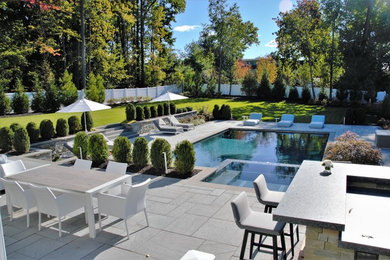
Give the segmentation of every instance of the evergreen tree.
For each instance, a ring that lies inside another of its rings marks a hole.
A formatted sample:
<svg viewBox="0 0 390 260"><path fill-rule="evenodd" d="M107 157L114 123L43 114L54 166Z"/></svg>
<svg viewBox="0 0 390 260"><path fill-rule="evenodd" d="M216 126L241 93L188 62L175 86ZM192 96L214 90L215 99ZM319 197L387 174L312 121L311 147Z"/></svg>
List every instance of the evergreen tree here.
<svg viewBox="0 0 390 260"><path fill-rule="evenodd" d="M105 89L102 76L100 74L96 76L96 85L99 99L98 100L99 103L103 103L105 100Z"/></svg>
<svg viewBox="0 0 390 260"><path fill-rule="evenodd" d="M86 98L92 101L99 102L99 91L97 87L97 81L95 75L91 72L88 77L86 89Z"/></svg>
<svg viewBox="0 0 390 260"><path fill-rule="evenodd" d="M17 79L15 88L17 91L14 95L12 101L12 107L14 111L14 113L19 114L28 113L29 109L29 101L28 97L24 92L24 88L22 84L20 79Z"/></svg>
<svg viewBox="0 0 390 260"><path fill-rule="evenodd" d="M45 95L43 92L41 84L39 79L37 75L34 75L34 89L33 87L34 92L32 101L31 105L31 109L35 112L45 112L46 108L45 101Z"/></svg>
<svg viewBox="0 0 390 260"><path fill-rule="evenodd" d="M71 104L77 100L78 96L77 88L76 87L72 80L72 74L67 71L69 70L65 70L63 77L61 80L60 95L61 99L61 103L65 105L66 106Z"/></svg>

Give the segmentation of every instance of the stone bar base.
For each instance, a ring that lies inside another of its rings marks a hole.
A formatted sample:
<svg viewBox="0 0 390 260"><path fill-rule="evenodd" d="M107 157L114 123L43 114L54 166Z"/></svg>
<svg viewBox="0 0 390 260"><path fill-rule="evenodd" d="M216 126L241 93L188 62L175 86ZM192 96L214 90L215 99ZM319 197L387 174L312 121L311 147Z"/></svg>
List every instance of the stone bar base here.
<svg viewBox="0 0 390 260"><path fill-rule="evenodd" d="M339 231L334 230L330 229L306 226L306 237L304 253L304 258L307 259L325 260L334 259L341 259L339 260L349 259L354 260L354 250L342 248L338 247L339 235ZM383 256L379 256L379 260L390 260L390 256Z"/></svg>

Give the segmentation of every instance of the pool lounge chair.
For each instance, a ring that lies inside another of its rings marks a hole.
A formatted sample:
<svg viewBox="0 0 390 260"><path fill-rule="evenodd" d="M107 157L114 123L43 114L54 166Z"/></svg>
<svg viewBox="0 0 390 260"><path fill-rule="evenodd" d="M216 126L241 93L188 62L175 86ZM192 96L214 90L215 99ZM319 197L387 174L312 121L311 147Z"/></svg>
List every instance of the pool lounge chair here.
<svg viewBox="0 0 390 260"><path fill-rule="evenodd" d="M283 114L281 118L281 122L280 120L277 124L278 127L289 127L293 125L294 119L294 115L290 114Z"/></svg>
<svg viewBox="0 0 390 260"><path fill-rule="evenodd" d="M325 116L323 115L313 115L311 119L311 123L309 125L310 128L313 128L320 129L324 127L325 120Z"/></svg>
<svg viewBox="0 0 390 260"><path fill-rule="evenodd" d="M194 125L190 123L186 124L188 123L181 123L177 120L175 116L169 116L168 119L172 125L177 127L181 127L186 131L193 129L194 129Z"/></svg>
<svg viewBox="0 0 390 260"><path fill-rule="evenodd" d="M177 134L183 132L183 127L179 127L167 125L162 119L158 119L153 121L158 130L162 133L173 134Z"/></svg>
<svg viewBox="0 0 390 260"><path fill-rule="evenodd" d="M244 126L253 126L259 124L262 118L262 113L250 113L249 117L250 118L244 121Z"/></svg>

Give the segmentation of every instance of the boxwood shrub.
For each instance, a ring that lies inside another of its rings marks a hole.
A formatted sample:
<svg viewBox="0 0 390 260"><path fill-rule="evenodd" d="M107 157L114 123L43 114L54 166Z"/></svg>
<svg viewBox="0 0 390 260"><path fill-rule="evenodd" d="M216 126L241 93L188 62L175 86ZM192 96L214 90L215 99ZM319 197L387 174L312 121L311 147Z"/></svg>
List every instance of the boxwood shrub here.
<svg viewBox="0 0 390 260"><path fill-rule="evenodd" d="M92 129L93 125L93 120L91 116L90 112L83 112L80 119L81 121L82 130L86 131L85 130L85 124L84 113L86 116L86 120L87 130L90 131Z"/></svg>
<svg viewBox="0 0 390 260"><path fill-rule="evenodd" d="M136 106L136 119L137 121L141 121L145 119L144 115L144 111L142 107L140 106Z"/></svg>
<svg viewBox="0 0 390 260"><path fill-rule="evenodd" d="M69 129L68 124L66 120L62 118L59 118L57 121L56 126L56 130L57 136L61 137L66 136L69 134Z"/></svg>
<svg viewBox="0 0 390 260"><path fill-rule="evenodd" d="M170 113L170 108L167 102L163 103L163 111L164 115L169 115Z"/></svg>
<svg viewBox="0 0 390 260"><path fill-rule="evenodd" d="M150 109L151 118L153 118L157 117L157 111L155 106L151 106Z"/></svg>
<svg viewBox="0 0 390 260"><path fill-rule="evenodd" d="M170 103L170 114L176 114L176 105L174 103Z"/></svg>
<svg viewBox="0 0 390 260"><path fill-rule="evenodd" d="M175 158L176 158L174 163L176 171L181 174L184 175L188 175L190 176L195 165L195 161L196 161L194 148L192 143L186 140L184 140L176 145L174 152Z"/></svg>
<svg viewBox="0 0 390 260"><path fill-rule="evenodd" d="M135 166L139 167L143 167L147 165L148 164L149 156L149 151L148 142L146 138L144 137L138 137L134 140L133 149L133 162Z"/></svg>
<svg viewBox="0 0 390 260"><path fill-rule="evenodd" d="M79 159L81 158L80 153L80 146L81 148L81 154L83 159L85 159L87 156L88 152L88 148L89 136L84 132L78 132L75 136L73 148L73 154L79 158Z"/></svg>
<svg viewBox="0 0 390 260"><path fill-rule="evenodd" d="M45 119L41 121L40 126L40 133L43 140L48 140L54 137L55 134L53 124L51 120Z"/></svg>
<svg viewBox="0 0 390 260"><path fill-rule="evenodd" d="M26 153L30 148L30 139L27 131L25 128L19 127L21 128L17 128L14 135L14 141L13 145L16 152L20 154Z"/></svg>
<svg viewBox="0 0 390 260"><path fill-rule="evenodd" d="M115 161L125 163L130 163L132 159L131 148L131 144L130 140L126 137L122 136L118 136L114 141L113 149L112 150L112 154L114 158Z"/></svg>
<svg viewBox="0 0 390 260"><path fill-rule="evenodd" d="M82 129L80 118L79 118L76 116L72 116L68 118L69 134L74 134L78 132Z"/></svg>
<svg viewBox="0 0 390 260"><path fill-rule="evenodd" d="M17 132L15 131L19 128L23 128L22 127L19 123L12 123L10 126L10 127L13 132Z"/></svg>
<svg viewBox="0 0 390 260"><path fill-rule="evenodd" d="M107 161L109 154L109 149L107 144L105 140L104 139L103 135L96 133L98 134L92 134L89 139L88 150L91 159L94 165L97 166Z"/></svg>
<svg viewBox="0 0 390 260"><path fill-rule="evenodd" d="M165 165L163 152L165 152L166 153L167 165L169 167L171 163L172 159L171 147L168 141L164 139L160 138L156 138L152 144L151 149L151 160L153 167L162 172L165 170Z"/></svg>
<svg viewBox="0 0 390 260"><path fill-rule="evenodd" d="M144 117L145 119L149 119L151 116L150 108L148 106L144 106L143 108L144 112Z"/></svg>
<svg viewBox="0 0 390 260"><path fill-rule="evenodd" d="M37 142L39 139L40 131L35 122L29 122L26 127L26 129L28 133L30 140L31 143Z"/></svg>
<svg viewBox="0 0 390 260"><path fill-rule="evenodd" d="M0 149L1 149L3 153L12 150L13 146L13 144L14 132L8 127L2 127L0 130Z"/></svg>
<svg viewBox="0 0 390 260"><path fill-rule="evenodd" d="M158 116L163 116L164 114L163 105L162 104L158 104L157 108L157 112Z"/></svg>
<svg viewBox="0 0 390 260"><path fill-rule="evenodd" d="M128 103L126 106L126 120L128 121L135 120L136 118L136 114L135 107L132 103Z"/></svg>

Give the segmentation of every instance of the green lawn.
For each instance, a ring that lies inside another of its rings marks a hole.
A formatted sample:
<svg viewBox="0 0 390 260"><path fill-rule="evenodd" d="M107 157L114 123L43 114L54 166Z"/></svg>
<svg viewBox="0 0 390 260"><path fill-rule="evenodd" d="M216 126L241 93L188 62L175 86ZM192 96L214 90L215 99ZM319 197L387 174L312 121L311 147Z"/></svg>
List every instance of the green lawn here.
<svg viewBox="0 0 390 260"><path fill-rule="evenodd" d="M280 102L252 101L225 99L196 98L198 99L188 99L175 102L178 108L190 106L197 110L206 109L211 112L215 104L221 106L224 104L228 104L232 109L233 117L237 119L242 119L242 115L249 115L250 112L259 112L263 113L263 121L273 121L275 117L279 117L285 113L290 113L295 115L295 122L310 122L311 115L318 114L322 114L326 116L326 123L342 124L345 113L345 108L326 107L311 105L305 105L292 103ZM0 118L0 127L8 126L15 122L17 122L23 126L26 126L28 122L35 122L38 124L44 119L51 119L55 125L57 118L64 118L66 119L73 115L81 116L81 113L52 113L50 114L36 114L25 116L12 116ZM95 111L91 113L94 121L94 126L98 126L112 123L125 122L125 106L120 106L109 110ZM153 103L155 106L157 103Z"/></svg>

